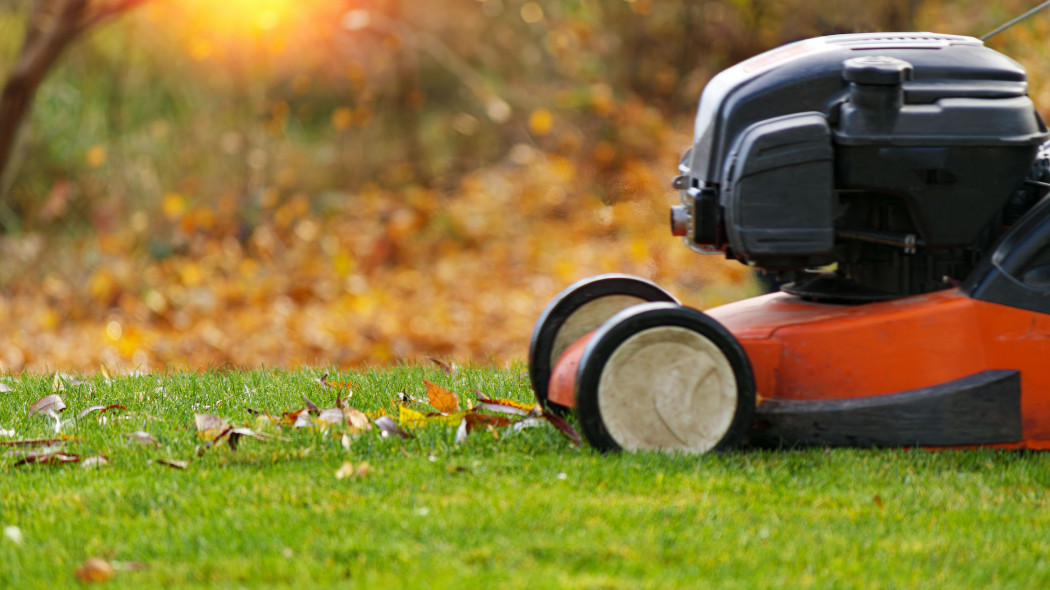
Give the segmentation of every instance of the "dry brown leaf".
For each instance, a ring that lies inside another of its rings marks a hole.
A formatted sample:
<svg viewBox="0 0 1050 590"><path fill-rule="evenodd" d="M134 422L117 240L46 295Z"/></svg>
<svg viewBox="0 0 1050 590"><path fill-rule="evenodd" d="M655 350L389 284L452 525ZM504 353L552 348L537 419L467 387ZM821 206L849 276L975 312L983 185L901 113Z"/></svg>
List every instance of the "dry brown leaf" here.
<svg viewBox="0 0 1050 590"><path fill-rule="evenodd" d="M104 583L111 579L115 574L115 570L111 564L102 558L97 557L93 557L86 560L82 567L75 571L75 575L80 582L85 584L90 583Z"/></svg>
<svg viewBox="0 0 1050 590"><path fill-rule="evenodd" d="M439 367L447 376L453 377L456 370L454 365L451 365L436 358L427 356L427 359Z"/></svg>
<svg viewBox="0 0 1050 590"><path fill-rule="evenodd" d="M314 414L319 414L321 410L317 405L313 402L304 394L302 396L305 401L307 405L307 409Z"/></svg>
<svg viewBox="0 0 1050 590"><path fill-rule="evenodd" d="M136 432L122 434L122 436L138 444L152 446L159 446L160 443L150 433L143 431L134 431Z"/></svg>
<svg viewBox="0 0 1050 590"><path fill-rule="evenodd" d="M578 433L565 419L558 415L550 412L544 411L542 417L548 421L552 425L567 438L575 446L581 445L581 439Z"/></svg>
<svg viewBox="0 0 1050 590"><path fill-rule="evenodd" d="M335 473L336 479L343 479L352 476L354 473L354 466L350 461L345 461Z"/></svg>
<svg viewBox="0 0 1050 590"><path fill-rule="evenodd" d="M359 410L352 408L346 408L344 412L347 426L352 434L365 431L372 429L372 425L367 415Z"/></svg>
<svg viewBox="0 0 1050 590"><path fill-rule="evenodd" d="M436 384L428 380L424 379L424 383L427 389L429 403L440 412L447 413L454 413L460 411L460 406L458 398L455 394Z"/></svg>
<svg viewBox="0 0 1050 590"><path fill-rule="evenodd" d="M99 454L94 456L88 457L81 461L81 468L99 468L110 464L108 458L101 454Z"/></svg>
<svg viewBox="0 0 1050 590"><path fill-rule="evenodd" d="M27 464L59 464L80 462L80 457L77 455L64 453L52 447L47 447L39 449L29 449L25 450L19 449L16 455L14 451L10 451L4 454L6 456L22 456L22 458L13 464L15 467Z"/></svg>
<svg viewBox="0 0 1050 590"><path fill-rule="evenodd" d="M316 420L323 425L339 425L344 423L344 411L339 408L321 410Z"/></svg>
<svg viewBox="0 0 1050 590"><path fill-rule="evenodd" d="M28 410L28 414L45 414L51 411L56 412L60 412L67 407L61 397L57 394L50 394L41 398L32 404Z"/></svg>
<svg viewBox="0 0 1050 590"><path fill-rule="evenodd" d="M514 424L515 420L501 416L477 413L467 413L464 417L468 434L481 427L492 427L496 428L508 426Z"/></svg>
<svg viewBox="0 0 1050 590"><path fill-rule="evenodd" d="M95 412L104 413L112 409L117 409L126 410L127 408L120 404L111 404L109 405L94 405L87 408L80 412L77 417L81 419Z"/></svg>
<svg viewBox="0 0 1050 590"><path fill-rule="evenodd" d="M216 430L221 431L226 429L229 425L228 421L218 416L210 414L194 414L195 427L199 434L209 431Z"/></svg>
<svg viewBox="0 0 1050 590"><path fill-rule="evenodd" d="M188 468L189 462L190 461L169 459L150 459L147 464L156 464L180 470Z"/></svg>
<svg viewBox="0 0 1050 590"><path fill-rule="evenodd" d="M398 436L404 439L412 438L412 435L406 432L398 426L396 422L388 416L383 415L374 420L374 423L380 430L382 437Z"/></svg>
<svg viewBox="0 0 1050 590"><path fill-rule="evenodd" d="M62 437L64 438L40 439L21 440L11 441L0 441L0 446L10 446L14 447L33 446L59 445L71 440L77 440L71 437Z"/></svg>

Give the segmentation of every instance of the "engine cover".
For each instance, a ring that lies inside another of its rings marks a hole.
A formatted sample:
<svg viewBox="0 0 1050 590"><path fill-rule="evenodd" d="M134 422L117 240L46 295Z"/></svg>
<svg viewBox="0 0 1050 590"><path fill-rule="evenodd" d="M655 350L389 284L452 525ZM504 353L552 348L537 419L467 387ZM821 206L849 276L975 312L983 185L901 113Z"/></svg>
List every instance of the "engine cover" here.
<svg viewBox="0 0 1050 590"><path fill-rule="evenodd" d="M682 189L682 204L674 213L677 234L685 234L687 243L703 252L719 251L758 267L785 271L838 262L841 277L888 296L914 294L962 279L972 266L967 250L989 246L990 230L1028 172L1048 133L1028 96L1025 70L1015 61L987 47L976 38L928 33L877 33L828 36L790 44L749 59L713 77L700 98L693 144L682 160L676 186ZM896 271L907 265L907 278Z"/></svg>

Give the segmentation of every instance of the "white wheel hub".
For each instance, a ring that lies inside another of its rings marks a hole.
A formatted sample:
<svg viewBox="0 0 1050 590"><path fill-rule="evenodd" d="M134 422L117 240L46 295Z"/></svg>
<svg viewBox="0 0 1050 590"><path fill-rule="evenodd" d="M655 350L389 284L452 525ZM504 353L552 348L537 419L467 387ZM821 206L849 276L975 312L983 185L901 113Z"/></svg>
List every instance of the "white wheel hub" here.
<svg viewBox="0 0 1050 590"><path fill-rule="evenodd" d="M598 405L601 418L610 436L625 450L679 450L694 453L704 453L716 446L728 432L737 408L737 382L727 357L711 340L692 330L676 326L662 326L644 330L627 338L613 353L603 367L598 386Z"/></svg>
<svg viewBox="0 0 1050 590"><path fill-rule="evenodd" d="M553 367L568 347L588 333L596 329L603 323L617 313L632 306L647 302L642 298L626 295L610 295L595 299L584 304L571 313L559 329L555 337L550 356L550 366Z"/></svg>

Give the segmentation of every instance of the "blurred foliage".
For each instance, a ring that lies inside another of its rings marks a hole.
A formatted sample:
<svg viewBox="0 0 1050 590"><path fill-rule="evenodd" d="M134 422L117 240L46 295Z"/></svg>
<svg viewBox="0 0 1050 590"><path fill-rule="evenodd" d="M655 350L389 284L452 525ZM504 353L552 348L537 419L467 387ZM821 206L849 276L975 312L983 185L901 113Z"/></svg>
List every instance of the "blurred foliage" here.
<svg viewBox="0 0 1050 590"><path fill-rule="evenodd" d="M749 56L797 38L865 30L921 30L980 35L1029 7L1025 1L845 0L832 5L814 0L576 0L445 0L439 3L398 0L155 0L72 47L42 86L0 204L0 369L9 370L239 366L292 366L305 363L380 364L407 357L441 355L495 362L524 357L533 321L551 296L576 279L600 272L627 272L654 279L692 306L707 307L754 293L747 270L736 263L694 254L668 235L666 216L678 154L689 145L695 102L710 75ZM1040 15L989 42L1028 66L1036 103L1050 108L1047 15ZM20 47L27 2L0 3L0 75Z"/></svg>

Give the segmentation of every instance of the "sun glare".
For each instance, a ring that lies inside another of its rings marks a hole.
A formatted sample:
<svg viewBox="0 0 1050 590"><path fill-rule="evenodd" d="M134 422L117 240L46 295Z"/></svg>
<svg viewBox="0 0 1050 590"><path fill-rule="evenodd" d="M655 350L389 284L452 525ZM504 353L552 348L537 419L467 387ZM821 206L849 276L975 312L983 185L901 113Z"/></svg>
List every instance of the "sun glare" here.
<svg viewBox="0 0 1050 590"><path fill-rule="evenodd" d="M156 3L149 19L172 29L182 38L186 51L194 60L203 61L254 51L264 51L275 54L283 52L297 38L308 38L310 32L325 25L320 9L325 0L183 0L176 3Z"/></svg>

